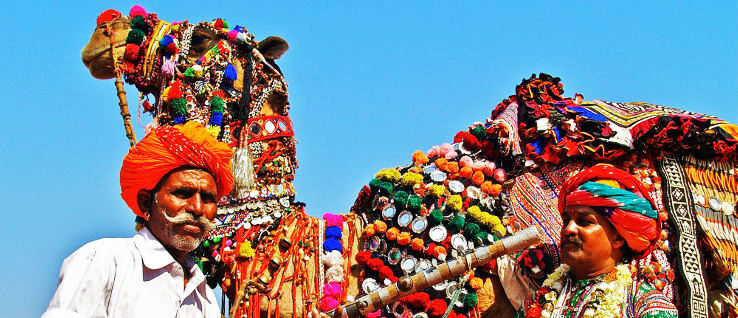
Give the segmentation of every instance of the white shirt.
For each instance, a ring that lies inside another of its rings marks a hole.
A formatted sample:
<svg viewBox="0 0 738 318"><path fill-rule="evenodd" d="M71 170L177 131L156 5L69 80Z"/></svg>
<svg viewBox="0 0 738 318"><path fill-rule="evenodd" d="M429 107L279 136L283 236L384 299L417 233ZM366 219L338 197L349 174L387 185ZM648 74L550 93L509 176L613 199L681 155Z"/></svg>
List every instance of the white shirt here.
<svg viewBox="0 0 738 318"><path fill-rule="evenodd" d="M72 317L221 317L214 293L206 284L204 275L196 264L188 257L186 266L192 275L185 287L183 269L145 226L144 228L131 238L109 238L97 240L84 245L63 261L59 277L58 286L43 318Z"/></svg>

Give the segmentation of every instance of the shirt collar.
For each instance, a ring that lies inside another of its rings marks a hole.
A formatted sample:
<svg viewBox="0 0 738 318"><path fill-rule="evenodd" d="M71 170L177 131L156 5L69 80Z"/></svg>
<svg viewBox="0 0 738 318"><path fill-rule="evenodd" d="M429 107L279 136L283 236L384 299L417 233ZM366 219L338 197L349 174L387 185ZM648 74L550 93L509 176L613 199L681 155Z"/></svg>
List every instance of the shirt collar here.
<svg viewBox="0 0 738 318"><path fill-rule="evenodd" d="M133 238L134 243L141 255L144 266L150 269L159 269L176 262L171 255L151 232L147 227L143 227ZM216 300L210 298L206 290L205 277L199 267L190 257L186 257L185 262L185 268L182 270L189 271L192 275L188 284L193 287L186 293L189 294L193 289L197 289L200 294L211 302Z"/></svg>
<svg viewBox="0 0 738 318"><path fill-rule="evenodd" d="M158 240L149 230L147 227L143 227L133 238L135 246L141 254L144 265L150 269L159 269L175 262L175 261L171 255Z"/></svg>

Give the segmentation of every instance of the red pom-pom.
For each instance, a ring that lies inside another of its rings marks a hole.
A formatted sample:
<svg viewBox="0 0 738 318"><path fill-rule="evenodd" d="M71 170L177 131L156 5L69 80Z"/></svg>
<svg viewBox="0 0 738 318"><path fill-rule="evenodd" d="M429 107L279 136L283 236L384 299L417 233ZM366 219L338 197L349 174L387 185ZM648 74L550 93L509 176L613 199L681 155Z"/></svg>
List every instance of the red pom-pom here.
<svg viewBox="0 0 738 318"><path fill-rule="evenodd" d="M132 63L128 61L124 61L123 63L123 67L122 68L124 73L129 74L135 72L135 65Z"/></svg>
<svg viewBox="0 0 738 318"><path fill-rule="evenodd" d="M214 27L218 29L220 29L224 27L224 24L222 19L217 19L214 24Z"/></svg>
<svg viewBox="0 0 738 318"><path fill-rule="evenodd" d="M447 308L447 305L445 301L441 299L434 299L434 300L430 302L428 308L427 313L432 317L441 317L445 312Z"/></svg>
<svg viewBox="0 0 738 318"><path fill-rule="evenodd" d="M138 59L140 47L138 45L134 44L127 44L125 48L124 57L125 60L130 61L135 61Z"/></svg>
<svg viewBox="0 0 738 318"><path fill-rule="evenodd" d="M416 310L426 311L428 305L430 300L430 298L428 294L424 292L420 292L418 293L412 294L399 299L400 302Z"/></svg>
<svg viewBox="0 0 738 318"><path fill-rule="evenodd" d="M376 258L372 258L366 262L366 266L371 270L374 271L378 271L384 264L382 260Z"/></svg>
<svg viewBox="0 0 738 318"><path fill-rule="evenodd" d="M382 281L383 280L392 276L394 276L392 269L387 266L382 266L379 270L379 277Z"/></svg>
<svg viewBox="0 0 738 318"><path fill-rule="evenodd" d="M108 9L103 12L98 16L97 21L97 26L101 25L102 23L109 22L113 20L114 20L122 15L119 11L112 9Z"/></svg>
<svg viewBox="0 0 738 318"><path fill-rule="evenodd" d="M147 100L143 102L143 105L144 111L149 112L153 111L153 107L149 101Z"/></svg>
<svg viewBox="0 0 738 318"><path fill-rule="evenodd" d="M165 51L170 54L175 54L177 51L177 45L173 42L171 43L170 43L166 46Z"/></svg>
<svg viewBox="0 0 738 318"><path fill-rule="evenodd" d="M424 255L427 257L433 257L434 251L436 246L438 246L434 243L432 241L424 251Z"/></svg>
<svg viewBox="0 0 738 318"><path fill-rule="evenodd" d="M170 100L182 98L183 94L180 88L180 83L179 81L175 81L170 87L167 94L167 98Z"/></svg>
<svg viewBox="0 0 738 318"><path fill-rule="evenodd" d="M367 261L371 259L371 253L368 251L361 251L356 254L355 258L358 264L363 265L364 265L368 262Z"/></svg>

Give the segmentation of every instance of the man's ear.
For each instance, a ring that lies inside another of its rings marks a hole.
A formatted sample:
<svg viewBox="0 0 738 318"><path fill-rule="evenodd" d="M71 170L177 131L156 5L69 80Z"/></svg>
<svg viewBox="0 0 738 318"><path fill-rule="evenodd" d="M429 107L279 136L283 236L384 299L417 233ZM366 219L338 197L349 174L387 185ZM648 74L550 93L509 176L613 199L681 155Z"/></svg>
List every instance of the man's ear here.
<svg viewBox="0 0 738 318"><path fill-rule="evenodd" d="M152 192L143 189L138 192L137 197L137 204L139 209L144 216L142 217L147 221L149 221L151 211L150 211L152 204L153 196Z"/></svg>
<svg viewBox="0 0 738 318"><path fill-rule="evenodd" d="M613 247L619 249L627 242L625 240L619 233L613 242Z"/></svg>

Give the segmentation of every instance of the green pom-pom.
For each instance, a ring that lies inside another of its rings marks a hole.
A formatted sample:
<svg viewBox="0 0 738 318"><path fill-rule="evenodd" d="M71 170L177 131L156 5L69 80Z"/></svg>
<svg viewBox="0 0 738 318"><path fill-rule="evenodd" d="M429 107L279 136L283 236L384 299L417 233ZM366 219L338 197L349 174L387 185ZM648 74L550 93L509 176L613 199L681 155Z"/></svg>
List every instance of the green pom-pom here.
<svg viewBox="0 0 738 318"><path fill-rule="evenodd" d="M391 182L387 182L376 178L371 180L369 184L371 189L374 191L378 192L380 194L386 194L384 195L391 193L393 190L393 185Z"/></svg>
<svg viewBox="0 0 738 318"><path fill-rule="evenodd" d="M407 205L409 197L408 193L404 191L400 190L396 192L395 193L393 197L393 198L397 207L404 207Z"/></svg>
<svg viewBox="0 0 738 318"><path fill-rule="evenodd" d="M213 242L215 243L219 243L221 241L221 237L215 237L214 239L213 237Z"/></svg>
<svg viewBox="0 0 738 318"><path fill-rule="evenodd" d="M170 105L172 110L175 115L186 115L187 112L186 107L186 99L184 98L178 98L180 99L175 99L171 101Z"/></svg>
<svg viewBox="0 0 738 318"><path fill-rule="evenodd" d="M140 16L136 16L131 20L130 25L132 29L138 29L144 31L148 31L150 27L146 22L145 23L144 17L139 15Z"/></svg>
<svg viewBox="0 0 738 318"><path fill-rule="evenodd" d="M477 126L472 129L471 129L470 133L473 135L480 141L484 140L486 137L486 132L483 126Z"/></svg>
<svg viewBox="0 0 738 318"><path fill-rule="evenodd" d="M480 231L474 235L476 236L474 237L481 239L481 241L485 244L489 243L488 236L489 234L485 231Z"/></svg>
<svg viewBox="0 0 738 318"><path fill-rule="evenodd" d="M470 222L464 226L464 235L468 238L473 238L480 231L480 227L476 223Z"/></svg>
<svg viewBox="0 0 738 318"><path fill-rule="evenodd" d="M429 220L432 225L436 225L441 224L441 223L443 220L443 213L442 211L438 209L433 209L435 210L432 210L429 216Z"/></svg>
<svg viewBox="0 0 738 318"><path fill-rule="evenodd" d="M205 240L202 245L205 247L209 247L211 245L210 240Z"/></svg>
<svg viewBox="0 0 738 318"><path fill-rule="evenodd" d="M423 199L418 196L413 194L414 195L410 195L408 201L409 201L408 206L409 209L413 212L419 212L422 204L422 200Z"/></svg>
<svg viewBox="0 0 738 318"><path fill-rule="evenodd" d="M224 102L223 101L220 97L216 96L214 96L210 103L212 111L213 112L218 112L222 113L223 111Z"/></svg>
<svg viewBox="0 0 738 318"><path fill-rule="evenodd" d="M189 69L188 67L184 73L184 76L187 77L194 77L194 69L191 67L189 67Z"/></svg>
<svg viewBox="0 0 738 318"><path fill-rule="evenodd" d="M477 304L478 298L476 293L469 293L464 297L463 302L464 306L467 307L473 307Z"/></svg>
<svg viewBox="0 0 738 318"><path fill-rule="evenodd" d="M453 232L457 232L463 228L465 223L465 218L457 215L458 216L454 216L448 224L447 228Z"/></svg>
<svg viewBox="0 0 738 318"><path fill-rule="evenodd" d="M222 20L223 22L223 28L229 29L227 28L229 28L229 24L224 20Z"/></svg>
<svg viewBox="0 0 738 318"><path fill-rule="evenodd" d="M143 41L145 35L143 31L138 29L132 29L128 34L126 41L127 44L133 44L140 45Z"/></svg>

